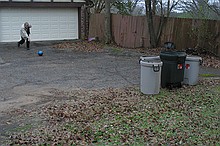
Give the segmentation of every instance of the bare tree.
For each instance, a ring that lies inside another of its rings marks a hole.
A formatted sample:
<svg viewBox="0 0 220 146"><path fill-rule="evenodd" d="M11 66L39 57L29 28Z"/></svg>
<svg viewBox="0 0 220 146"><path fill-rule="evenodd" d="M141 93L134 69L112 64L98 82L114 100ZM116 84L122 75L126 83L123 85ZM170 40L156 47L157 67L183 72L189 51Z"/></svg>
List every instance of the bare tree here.
<svg viewBox="0 0 220 146"><path fill-rule="evenodd" d="M210 7L214 13L216 13L219 18L220 18L220 0L217 2L213 2L213 3Z"/></svg>
<svg viewBox="0 0 220 146"><path fill-rule="evenodd" d="M207 0L193 0L189 1L184 1L182 6L187 13L190 14L193 19L200 19L200 21L196 21L196 25L194 26L191 36L197 39L197 43L194 47L200 52L205 50L206 51L213 50L213 48L217 48L218 44L217 38L220 36L220 33L218 32L212 32L210 31L210 27L208 23L207 19L219 19L220 14L219 16L220 8L219 10L220 4L220 3L213 3L213 1Z"/></svg>
<svg viewBox="0 0 220 146"><path fill-rule="evenodd" d="M145 0L146 13L148 25L148 29L150 36L150 41L151 47L156 47L157 43L156 37L154 29L153 18L153 12L154 14L152 7L152 1L150 0Z"/></svg>
<svg viewBox="0 0 220 146"><path fill-rule="evenodd" d="M132 15L137 7L138 3L139 2L142 0L115 0L115 3L114 1L113 6L117 9L119 14L126 15Z"/></svg>
<svg viewBox="0 0 220 146"><path fill-rule="evenodd" d="M110 5L110 0L105 0L105 43L107 44L111 43L111 37L112 39L111 34L111 20Z"/></svg>
<svg viewBox="0 0 220 146"><path fill-rule="evenodd" d="M93 13L101 13L105 8L105 0L92 0L94 4L93 11Z"/></svg>
<svg viewBox="0 0 220 146"><path fill-rule="evenodd" d="M182 0L181 4L180 6L181 10L185 11L189 14L190 14L192 18L203 19L219 19L220 13L220 0L216 1L217 0L190 0L186 1Z"/></svg>
<svg viewBox="0 0 220 146"><path fill-rule="evenodd" d="M110 8L117 9L118 11L118 13L122 14L131 15L134 11L137 6L138 2L142 1L144 0L109 0L110 2ZM100 13L104 11L105 9L105 0L90 0L92 1L94 5L92 11L94 13Z"/></svg>
<svg viewBox="0 0 220 146"><path fill-rule="evenodd" d="M155 47L157 47L159 43L161 35L162 32L165 24L166 24L167 18L168 17L170 16L170 12L175 8L180 1L180 0L173 1L169 0L168 0L165 2L164 2L161 0L155 1L157 0L145 0L146 14L148 25L148 29L150 36L150 43L152 48ZM154 21L153 16L156 16L154 15L159 15L160 17L159 27L157 28L158 29L154 28Z"/></svg>

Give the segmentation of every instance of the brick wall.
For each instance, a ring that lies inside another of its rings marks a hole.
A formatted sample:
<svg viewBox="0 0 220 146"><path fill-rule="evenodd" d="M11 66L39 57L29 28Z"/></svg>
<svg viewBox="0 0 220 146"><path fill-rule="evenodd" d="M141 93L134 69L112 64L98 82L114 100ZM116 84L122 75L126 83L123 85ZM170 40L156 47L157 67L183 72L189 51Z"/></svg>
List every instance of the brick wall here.
<svg viewBox="0 0 220 146"><path fill-rule="evenodd" d="M84 5L81 9L81 39L84 40L88 39L89 31L89 8Z"/></svg>

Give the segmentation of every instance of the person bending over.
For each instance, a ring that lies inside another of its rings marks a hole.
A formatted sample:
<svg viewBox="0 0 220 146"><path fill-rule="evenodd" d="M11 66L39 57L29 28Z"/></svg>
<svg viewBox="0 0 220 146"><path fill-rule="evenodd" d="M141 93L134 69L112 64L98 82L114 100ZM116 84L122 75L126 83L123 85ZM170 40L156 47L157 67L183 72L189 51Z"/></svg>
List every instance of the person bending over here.
<svg viewBox="0 0 220 146"><path fill-rule="evenodd" d="M29 37L30 33L30 28L32 27L31 24L28 23L28 22L24 22L26 23L22 24L20 31L21 40L18 42L18 46L19 48L21 44L22 45L26 40L26 46L28 50L30 46L30 35Z"/></svg>

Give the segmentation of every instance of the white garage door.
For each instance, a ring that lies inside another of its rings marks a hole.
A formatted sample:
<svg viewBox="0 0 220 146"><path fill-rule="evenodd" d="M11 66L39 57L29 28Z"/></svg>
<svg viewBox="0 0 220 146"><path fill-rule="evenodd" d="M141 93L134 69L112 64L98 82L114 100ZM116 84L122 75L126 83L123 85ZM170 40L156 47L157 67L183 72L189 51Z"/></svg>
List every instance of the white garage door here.
<svg viewBox="0 0 220 146"><path fill-rule="evenodd" d="M21 8L1 8L0 11L0 42L14 42L19 40L20 38L20 29L22 24L27 21L31 23L32 24L31 35L31 41L52 40L77 39L78 39L78 9L76 8Z"/></svg>

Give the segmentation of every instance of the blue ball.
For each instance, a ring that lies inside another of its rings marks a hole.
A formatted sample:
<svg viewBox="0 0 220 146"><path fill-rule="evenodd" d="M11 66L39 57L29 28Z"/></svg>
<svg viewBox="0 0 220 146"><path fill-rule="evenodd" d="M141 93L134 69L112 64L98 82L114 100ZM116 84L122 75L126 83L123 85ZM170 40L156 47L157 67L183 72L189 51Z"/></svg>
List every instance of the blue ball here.
<svg viewBox="0 0 220 146"><path fill-rule="evenodd" d="M43 51L38 51L38 55L41 56L43 55Z"/></svg>

